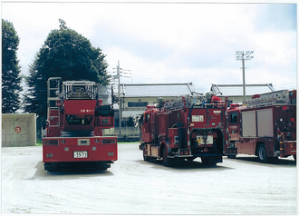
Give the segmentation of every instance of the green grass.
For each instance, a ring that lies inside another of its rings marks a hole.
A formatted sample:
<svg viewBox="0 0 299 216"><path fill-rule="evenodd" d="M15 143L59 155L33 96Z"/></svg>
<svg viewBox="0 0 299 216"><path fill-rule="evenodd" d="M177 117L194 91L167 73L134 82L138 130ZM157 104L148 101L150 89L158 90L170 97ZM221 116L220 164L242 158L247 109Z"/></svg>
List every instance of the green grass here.
<svg viewBox="0 0 299 216"><path fill-rule="evenodd" d="M36 142L36 146L42 146L43 142L42 139L37 139Z"/></svg>

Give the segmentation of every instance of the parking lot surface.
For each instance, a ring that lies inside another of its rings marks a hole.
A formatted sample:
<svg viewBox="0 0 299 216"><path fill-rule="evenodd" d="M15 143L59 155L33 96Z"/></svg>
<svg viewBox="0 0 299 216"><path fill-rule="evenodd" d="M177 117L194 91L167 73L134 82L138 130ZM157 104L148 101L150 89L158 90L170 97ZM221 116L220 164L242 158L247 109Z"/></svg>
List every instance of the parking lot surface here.
<svg viewBox="0 0 299 216"><path fill-rule="evenodd" d="M297 206L296 163L292 157L281 159L274 164L263 164L258 162L257 158L252 156L240 155L235 159L224 158L223 163L219 163L215 166L204 166L199 158L191 162L185 162L181 167L164 167L161 161L147 162L143 161L142 153L138 148L138 143L118 144L118 160L106 171L53 172L49 173L43 169L41 146L27 147L2 148L2 214L17 213L85 213L108 214L272 214L296 214Z"/></svg>

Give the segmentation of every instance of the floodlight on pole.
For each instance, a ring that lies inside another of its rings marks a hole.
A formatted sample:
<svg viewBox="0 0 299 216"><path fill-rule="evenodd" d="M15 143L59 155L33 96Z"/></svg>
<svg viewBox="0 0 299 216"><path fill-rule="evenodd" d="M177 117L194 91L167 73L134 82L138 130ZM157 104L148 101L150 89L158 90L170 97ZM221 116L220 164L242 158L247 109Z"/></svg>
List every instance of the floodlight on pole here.
<svg viewBox="0 0 299 216"><path fill-rule="evenodd" d="M242 60L242 64L243 78L243 102L245 99L246 94L245 87L245 60L250 60L254 58L254 51L236 51L236 60Z"/></svg>

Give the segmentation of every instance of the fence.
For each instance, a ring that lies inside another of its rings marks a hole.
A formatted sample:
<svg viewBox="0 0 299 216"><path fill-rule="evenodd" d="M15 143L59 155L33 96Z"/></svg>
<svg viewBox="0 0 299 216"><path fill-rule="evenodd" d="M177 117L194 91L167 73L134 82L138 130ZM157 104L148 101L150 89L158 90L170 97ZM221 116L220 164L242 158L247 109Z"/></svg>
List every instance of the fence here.
<svg viewBox="0 0 299 216"><path fill-rule="evenodd" d="M106 129L103 130L103 135L106 136L114 136L116 134L118 138L129 138L129 139L133 138L135 139L139 139L140 133L139 128L135 127L122 127L121 130L121 136L119 137L119 129L117 126L116 128ZM41 129L42 138L46 136L46 130Z"/></svg>
<svg viewBox="0 0 299 216"><path fill-rule="evenodd" d="M139 133L140 135L139 128L135 127L122 127L121 130L121 137L134 138L139 138ZM114 127L116 128L109 129L105 129L104 131L104 135L113 135L115 134L119 136L119 127Z"/></svg>

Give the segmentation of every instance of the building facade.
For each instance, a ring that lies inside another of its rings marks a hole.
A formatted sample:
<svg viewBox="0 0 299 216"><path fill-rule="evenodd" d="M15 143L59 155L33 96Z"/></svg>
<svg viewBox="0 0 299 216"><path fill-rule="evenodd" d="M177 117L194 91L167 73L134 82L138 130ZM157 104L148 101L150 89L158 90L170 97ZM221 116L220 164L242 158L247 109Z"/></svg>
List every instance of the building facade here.
<svg viewBox="0 0 299 216"><path fill-rule="evenodd" d="M116 109L115 118L115 133L122 136L134 137L139 136L138 128L134 128L133 118L137 115L143 113L145 110L147 105L155 105L157 102L157 98L161 97L166 100L170 100L180 96L191 95L195 92L192 82L188 83L173 83L139 84L120 84L120 114ZM114 97L119 98L119 94L117 92ZM121 122L121 127L119 127L119 122ZM118 131L121 130L121 132Z"/></svg>
<svg viewBox="0 0 299 216"><path fill-rule="evenodd" d="M211 91L217 96L219 96L223 101L227 95L228 99L232 101L232 103L237 103L242 104L243 102L243 85L241 84L211 84L211 86L210 91ZM245 97L246 100L251 99L253 95L258 94L273 92L274 90L272 83L269 83L265 84L246 84L245 87L246 96Z"/></svg>

